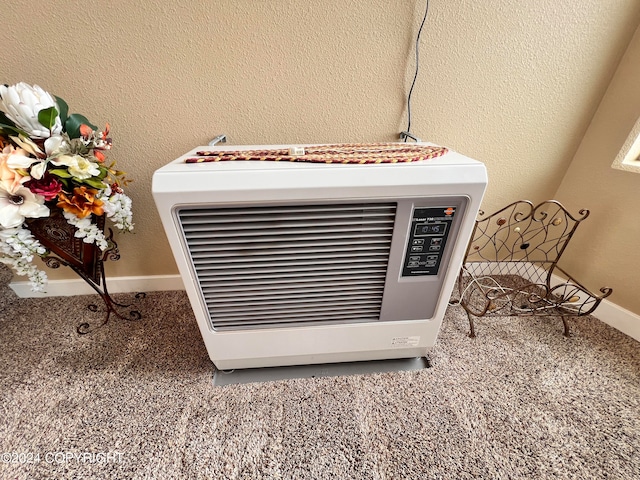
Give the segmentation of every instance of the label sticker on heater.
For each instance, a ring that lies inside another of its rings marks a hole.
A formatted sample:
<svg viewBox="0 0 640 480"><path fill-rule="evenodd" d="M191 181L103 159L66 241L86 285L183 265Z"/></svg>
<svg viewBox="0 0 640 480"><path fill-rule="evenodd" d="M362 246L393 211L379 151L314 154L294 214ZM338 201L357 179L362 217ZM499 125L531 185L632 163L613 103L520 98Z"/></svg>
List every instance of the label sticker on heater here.
<svg viewBox="0 0 640 480"><path fill-rule="evenodd" d="M442 207L416 207L413 211L411 227L405 253L402 275L406 277L412 276L437 275L443 255L448 237L453 225L456 209L452 205Z"/></svg>
<svg viewBox="0 0 640 480"><path fill-rule="evenodd" d="M407 336L403 337L393 337L391 342L391 346L396 348L409 347L413 347L418 346L420 340L420 336Z"/></svg>

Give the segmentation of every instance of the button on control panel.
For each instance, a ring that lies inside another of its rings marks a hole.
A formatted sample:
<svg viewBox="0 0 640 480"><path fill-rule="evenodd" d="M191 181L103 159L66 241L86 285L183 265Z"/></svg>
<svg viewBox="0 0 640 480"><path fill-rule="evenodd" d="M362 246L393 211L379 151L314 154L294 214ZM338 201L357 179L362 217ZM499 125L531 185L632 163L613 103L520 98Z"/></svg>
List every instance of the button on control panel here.
<svg viewBox="0 0 640 480"><path fill-rule="evenodd" d="M413 211L410 235L406 249L402 273L403 277L429 275L437 275L447 240L453 224L456 208L451 206L443 207L416 207Z"/></svg>

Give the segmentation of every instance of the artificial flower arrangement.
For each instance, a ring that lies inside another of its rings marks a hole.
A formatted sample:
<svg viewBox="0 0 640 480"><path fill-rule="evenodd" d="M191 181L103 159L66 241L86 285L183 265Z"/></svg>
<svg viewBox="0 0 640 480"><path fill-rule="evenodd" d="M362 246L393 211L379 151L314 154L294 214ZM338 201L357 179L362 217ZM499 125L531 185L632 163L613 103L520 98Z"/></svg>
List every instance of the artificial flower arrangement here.
<svg viewBox="0 0 640 480"><path fill-rule="evenodd" d="M48 93L38 86L20 83L11 86L0 85L0 261L12 267L17 274L28 276L33 291L43 291L47 281L46 273L36 267L32 262L35 256L45 257L49 253L32 234L26 223L27 219L49 217L53 211L61 211L67 222L76 228L75 236L87 243L95 243L103 252L110 247L103 231L93 222L95 216L107 216L119 230L127 232L133 230L131 200L121 189L129 183L124 173L115 169L115 164L106 165L105 151L110 150L109 125L101 132L81 114L71 114L65 101Z"/></svg>

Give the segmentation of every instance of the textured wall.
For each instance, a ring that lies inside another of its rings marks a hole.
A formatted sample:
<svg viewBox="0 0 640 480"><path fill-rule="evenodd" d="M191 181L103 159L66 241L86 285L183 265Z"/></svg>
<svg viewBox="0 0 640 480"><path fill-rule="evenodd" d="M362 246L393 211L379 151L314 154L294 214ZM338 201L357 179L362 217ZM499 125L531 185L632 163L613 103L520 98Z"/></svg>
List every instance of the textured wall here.
<svg viewBox="0 0 640 480"><path fill-rule="evenodd" d="M640 28L631 42L558 191L557 198L573 209L589 208L592 214L580 227L562 263L567 269L590 288L605 286L613 287L612 301L640 315L640 297L637 290L640 285L640 250L637 243L640 238L640 222L637 215L640 210L640 174L611 169L611 165L632 127L640 116Z"/></svg>
<svg viewBox="0 0 640 480"><path fill-rule="evenodd" d="M196 145L205 143L217 133L226 133L233 144L390 141L406 126L404 102L413 73L413 43L424 8L424 1L275 0L114 2L63 0L39 2L16 0L2 13L3 83L30 82L66 99L74 111L84 113L96 124L111 122L114 147L111 156L137 180L128 191L133 199L137 234L119 237L123 260L107 266L109 275L151 275L177 272L150 194L152 171ZM538 0L534 2L433 0L421 44L421 71L413 98L413 133L486 162L491 182L485 204L487 211L524 196L537 201L554 195L624 50L639 21L640 3L635 0ZM56 276L73 276L61 270Z"/></svg>

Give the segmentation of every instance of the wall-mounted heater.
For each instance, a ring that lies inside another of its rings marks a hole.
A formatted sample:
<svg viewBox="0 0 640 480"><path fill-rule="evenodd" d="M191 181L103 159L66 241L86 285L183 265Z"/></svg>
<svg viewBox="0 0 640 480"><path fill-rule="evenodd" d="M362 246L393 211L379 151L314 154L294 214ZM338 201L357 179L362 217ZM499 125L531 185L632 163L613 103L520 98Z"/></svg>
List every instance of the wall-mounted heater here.
<svg viewBox="0 0 640 480"><path fill-rule="evenodd" d="M199 147L157 170L153 177L153 195L210 358L221 370L260 367L421 357L434 345L488 180L484 165L457 153L427 144L404 143L349 146L319 146Z"/></svg>

